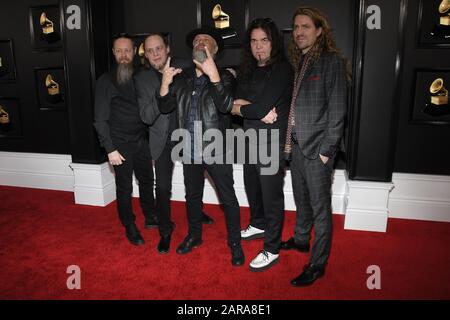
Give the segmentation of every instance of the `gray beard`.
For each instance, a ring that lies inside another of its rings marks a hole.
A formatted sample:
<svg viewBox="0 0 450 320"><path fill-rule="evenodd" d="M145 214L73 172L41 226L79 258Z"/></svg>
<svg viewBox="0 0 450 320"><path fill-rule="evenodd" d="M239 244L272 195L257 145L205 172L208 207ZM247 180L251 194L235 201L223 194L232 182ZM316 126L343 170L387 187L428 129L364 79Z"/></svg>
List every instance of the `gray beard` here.
<svg viewBox="0 0 450 320"><path fill-rule="evenodd" d="M118 84L121 85L127 84L132 78L134 70L133 64L132 62L130 63L119 63L117 67L116 79Z"/></svg>
<svg viewBox="0 0 450 320"><path fill-rule="evenodd" d="M202 63L206 60L207 56L205 51L201 50L193 50L192 55L193 59L194 59L199 62Z"/></svg>
<svg viewBox="0 0 450 320"><path fill-rule="evenodd" d="M158 65L154 64L152 64L150 63L152 67L156 70L160 72L162 72L167 61L167 59L165 62Z"/></svg>

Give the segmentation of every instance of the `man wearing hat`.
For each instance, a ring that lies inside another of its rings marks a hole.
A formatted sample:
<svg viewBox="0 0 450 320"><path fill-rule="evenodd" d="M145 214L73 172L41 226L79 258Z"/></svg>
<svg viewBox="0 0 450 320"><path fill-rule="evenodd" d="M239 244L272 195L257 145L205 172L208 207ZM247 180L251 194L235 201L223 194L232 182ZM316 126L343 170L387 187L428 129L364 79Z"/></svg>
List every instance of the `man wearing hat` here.
<svg viewBox="0 0 450 320"><path fill-rule="evenodd" d="M235 79L229 71L217 68L214 59L223 48L223 41L219 33L213 28L205 26L198 29L193 30L186 36L186 43L192 50L194 67L182 70L180 68L170 67L170 57L164 68L158 100L159 109L163 113L169 113L175 110L178 128L184 129L188 132L187 147L183 149L183 163L184 181L186 192L186 202L189 227L188 234L182 243L177 247L177 253L186 254L202 244L202 203L204 184L204 175L205 169L214 182L219 198L224 210L228 235L228 244L231 250L232 260L232 265L237 266L243 265L245 259L241 245L240 226L240 211L234 188L232 164L227 164L222 161L211 162L203 153L213 141L202 141L203 133L209 129L219 130L225 139L225 130L231 127L231 112L233 104L233 89L235 85Z"/></svg>

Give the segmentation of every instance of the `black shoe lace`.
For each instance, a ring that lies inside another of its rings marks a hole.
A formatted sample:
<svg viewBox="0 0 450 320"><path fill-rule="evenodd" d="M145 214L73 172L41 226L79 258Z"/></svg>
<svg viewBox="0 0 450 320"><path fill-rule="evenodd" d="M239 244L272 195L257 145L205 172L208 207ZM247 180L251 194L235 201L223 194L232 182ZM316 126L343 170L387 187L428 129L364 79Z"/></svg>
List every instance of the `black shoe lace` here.
<svg viewBox="0 0 450 320"><path fill-rule="evenodd" d="M268 251L267 251L263 249L263 250L260 251L260 253L264 255L267 261L269 258Z"/></svg>

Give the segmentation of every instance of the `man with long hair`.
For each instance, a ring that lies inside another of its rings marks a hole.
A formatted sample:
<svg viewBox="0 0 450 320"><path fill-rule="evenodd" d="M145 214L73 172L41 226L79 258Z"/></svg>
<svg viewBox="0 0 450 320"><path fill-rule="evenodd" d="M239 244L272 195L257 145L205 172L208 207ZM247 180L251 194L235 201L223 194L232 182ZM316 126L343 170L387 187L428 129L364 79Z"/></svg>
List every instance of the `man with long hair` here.
<svg viewBox="0 0 450 320"><path fill-rule="evenodd" d="M332 233L331 189L334 158L341 144L344 128L344 122L347 106L347 89L345 64L336 48L328 21L319 10L309 7L299 7L293 15L293 28L290 58L296 72L293 93L289 115L285 151L287 158L291 160L290 167L295 201L297 210L294 236L282 244L282 249L295 249L301 252L308 252L310 247L311 230L314 225L315 237L310 258L300 275L290 282L295 286L309 286L324 274L330 252Z"/></svg>
<svg viewBox="0 0 450 320"><path fill-rule="evenodd" d="M247 141L249 157L256 156L256 162L247 160L244 166L244 184L250 208L250 222L247 228L241 231L241 239L248 240L264 237L264 248L250 263L250 271L261 271L270 267L279 261L279 253L281 242L281 234L284 218L284 195L283 191L284 173L284 164L283 153L292 88L293 71L291 66L285 57L282 38L275 22L268 18L259 18L252 21L248 28L244 42L244 48L243 61L238 79L238 87L232 112L244 118L244 130L249 131L255 130L257 134L267 130L267 141ZM258 156L260 148L278 151L270 159L277 162L275 172L271 174L264 173L263 168L270 165L261 162Z"/></svg>

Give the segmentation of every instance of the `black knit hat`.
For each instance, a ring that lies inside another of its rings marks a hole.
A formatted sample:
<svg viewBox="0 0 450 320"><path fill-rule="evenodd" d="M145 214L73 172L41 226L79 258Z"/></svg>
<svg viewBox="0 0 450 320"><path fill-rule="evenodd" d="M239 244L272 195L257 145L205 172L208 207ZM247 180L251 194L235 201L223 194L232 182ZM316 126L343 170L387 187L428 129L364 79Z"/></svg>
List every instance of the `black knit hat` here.
<svg viewBox="0 0 450 320"><path fill-rule="evenodd" d="M186 44L189 48L193 49L193 41L196 36L200 34L205 34L211 36L216 42L218 47L218 51L217 54L218 54L222 51L224 47L224 43L221 35L219 31L209 26L202 26L201 28L195 29L189 32L186 37Z"/></svg>

